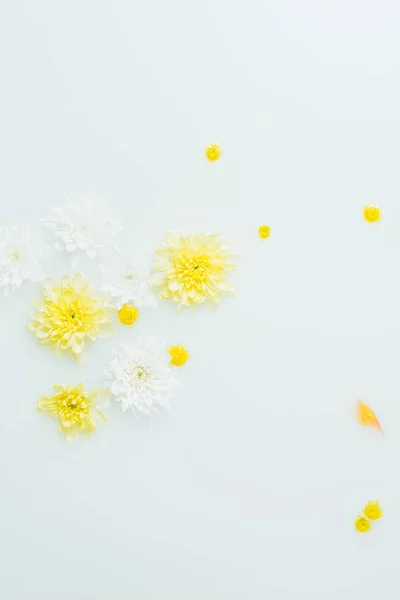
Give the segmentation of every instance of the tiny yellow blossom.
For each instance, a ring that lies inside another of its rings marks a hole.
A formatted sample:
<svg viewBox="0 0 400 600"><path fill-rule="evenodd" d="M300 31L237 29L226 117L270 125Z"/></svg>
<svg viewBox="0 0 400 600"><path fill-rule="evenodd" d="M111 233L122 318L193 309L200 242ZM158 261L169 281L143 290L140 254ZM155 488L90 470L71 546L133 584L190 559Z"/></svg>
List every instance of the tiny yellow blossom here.
<svg viewBox="0 0 400 600"><path fill-rule="evenodd" d="M132 326L136 321L139 315L139 309L138 309L132 305L126 304L118 311L118 317L121 323L125 325Z"/></svg>
<svg viewBox="0 0 400 600"><path fill-rule="evenodd" d="M159 272L153 278L153 284L161 286L161 299L172 299L179 303L179 307L186 306L194 306L207 300L218 304L223 292L235 293L227 280L227 275L235 269L232 252L222 245L217 234L194 234L183 237L172 232L168 233L168 242L155 252L158 259L154 269Z"/></svg>
<svg viewBox="0 0 400 600"><path fill-rule="evenodd" d="M369 502L365 507L363 512L364 512L365 517L366 517L371 520L378 520L382 515L382 511L377 501L373 502Z"/></svg>
<svg viewBox="0 0 400 600"><path fill-rule="evenodd" d="M258 232L261 239L265 239L269 237L270 235L270 226L265 224L259 227Z"/></svg>
<svg viewBox="0 0 400 600"><path fill-rule="evenodd" d="M357 531L361 533L367 532L371 529L371 525L368 519L362 516L358 516L358 517L355 521L355 526Z"/></svg>
<svg viewBox="0 0 400 600"><path fill-rule="evenodd" d="M77 274L72 278L66 276L59 282L49 279L43 281L43 290L44 296L42 305L38 309L28 329L34 332L41 342L49 344L56 350L69 350L76 357L82 352L86 338L94 342L97 337L108 333L111 321L106 311L103 300L93 297L90 288L81 275Z"/></svg>
<svg viewBox="0 0 400 600"><path fill-rule="evenodd" d="M369 222L375 222L379 220L381 215L380 207L372 205L368 205L364 208L364 212L363 210L365 220Z"/></svg>
<svg viewBox="0 0 400 600"><path fill-rule="evenodd" d="M218 144L212 143L211 143L206 147L205 152L206 156L208 160L212 162L217 161L220 157L222 153L222 152Z"/></svg>
<svg viewBox="0 0 400 600"><path fill-rule="evenodd" d="M169 353L171 356L171 364L175 366L181 366L185 364L189 357L189 353L188 352L183 346L179 345L177 346L171 346L169 349Z"/></svg>
<svg viewBox="0 0 400 600"><path fill-rule="evenodd" d="M42 397L38 400L37 405L38 411L47 413L60 420L60 432L66 436L67 441L73 441L76 437L78 431L81 431L90 437L92 431L96 430L96 417L100 418L103 422L107 421L106 417L101 409L93 406L93 400L96 396L98 392L94 390L93 391L85 392L83 384L79 383L74 389L67 386L55 385L56 394L51 397Z"/></svg>

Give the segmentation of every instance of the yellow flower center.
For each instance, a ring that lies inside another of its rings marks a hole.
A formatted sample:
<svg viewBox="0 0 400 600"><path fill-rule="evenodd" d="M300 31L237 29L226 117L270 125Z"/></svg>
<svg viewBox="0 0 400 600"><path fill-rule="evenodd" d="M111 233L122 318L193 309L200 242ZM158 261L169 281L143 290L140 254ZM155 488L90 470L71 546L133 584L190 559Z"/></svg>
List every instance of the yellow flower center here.
<svg viewBox="0 0 400 600"><path fill-rule="evenodd" d="M258 230L259 235L261 239L265 239L269 237L270 233L270 226L265 224L266 225L261 225Z"/></svg>
<svg viewBox="0 0 400 600"><path fill-rule="evenodd" d="M21 254L19 250L14 250L10 252L9 256L10 260L14 261L18 261L20 259L21 255Z"/></svg>
<svg viewBox="0 0 400 600"><path fill-rule="evenodd" d="M364 209L364 218L369 222L375 222L379 220L380 218L381 212L379 207L377 206L371 205L367 205Z"/></svg>
<svg viewBox="0 0 400 600"><path fill-rule="evenodd" d="M123 275L123 278L128 281L133 281L135 278L135 274L133 270L128 268L129 269L126 269Z"/></svg>
<svg viewBox="0 0 400 600"><path fill-rule="evenodd" d="M58 401L58 408L61 419L64 425L67 423L80 425L86 418L90 416L91 408L91 404L87 402L87 397L83 395L75 388L68 393L63 394Z"/></svg>
<svg viewBox="0 0 400 600"><path fill-rule="evenodd" d="M121 323L125 325L132 326L138 318L139 314L139 309L131 305L125 304L118 312L118 317Z"/></svg>
<svg viewBox="0 0 400 600"><path fill-rule="evenodd" d="M208 282L210 278L210 269L211 265L208 256L204 255L190 256L183 251L175 257L174 266L177 279L188 289L195 287L196 288L201 288L202 284Z"/></svg>
<svg viewBox="0 0 400 600"><path fill-rule="evenodd" d="M218 144L211 143L206 147L205 152L206 156L209 161L213 162L219 159L222 153L220 148Z"/></svg>
<svg viewBox="0 0 400 600"><path fill-rule="evenodd" d="M355 524L356 530L361 533L367 532L371 529L371 525L367 518L363 517L364 516L360 516L356 519Z"/></svg>
<svg viewBox="0 0 400 600"><path fill-rule="evenodd" d="M61 308L60 320L63 321L64 327L76 331L84 328L86 321L87 316L84 310L79 301L75 301Z"/></svg>
<svg viewBox="0 0 400 600"><path fill-rule="evenodd" d="M179 345L180 346L173 346L169 348L169 353L171 357L171 361L169 362L175 366L181 366L185 364L189 357L189 353L188 352L184 347Z"/></svg>
<svg viewBox="0 0 400 600"><path fill-rule="evenodd" d="M369 502L364 509L364 514L368 519L375 520L379 519L382 516L382 512L379 506L378 502Z"/></svg>

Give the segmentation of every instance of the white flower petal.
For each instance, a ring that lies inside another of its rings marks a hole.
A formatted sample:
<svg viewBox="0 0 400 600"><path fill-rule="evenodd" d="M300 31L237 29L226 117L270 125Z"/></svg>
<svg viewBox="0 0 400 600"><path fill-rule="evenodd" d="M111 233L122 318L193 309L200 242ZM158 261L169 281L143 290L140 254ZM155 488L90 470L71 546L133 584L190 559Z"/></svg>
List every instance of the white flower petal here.
<svg viewBox="0 0 400 600"><path fill-rule="evenodd" d="M65 206L52 208L50 215L42 220L44 226L51 231L56 238L56 247L70 253L79 250L87 254L90 258L94 258L98 255L98 251L111 246L112 237L121 230L121 226L110 218L97 198L89 193L77 193Z"/></svg>

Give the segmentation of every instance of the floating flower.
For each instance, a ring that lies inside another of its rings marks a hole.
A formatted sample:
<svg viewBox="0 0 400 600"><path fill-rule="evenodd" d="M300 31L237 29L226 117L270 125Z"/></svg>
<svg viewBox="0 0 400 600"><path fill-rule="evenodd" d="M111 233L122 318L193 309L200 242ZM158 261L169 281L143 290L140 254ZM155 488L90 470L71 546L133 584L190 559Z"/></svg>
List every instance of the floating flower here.
<svg viewBox="0 0 400 600"><path fill-rule="evenodd" d="M358 516L356 520L355 521L355 527L358 532L363 533L368 531L371 529L371 525L368 519L362 516Z"/></svg>
<svg viewBox="0 0 400 600"><path fill-rule="evenodd" d="M76 437L77 433L81 431L89 437L96 428L97 417L104 422L108 421L100 407L94 407L93 400L99 392L95 391L85 392L83 384L79 383L75 388L59 385L54 386L56 394L48 397L44 396L39 399L37 403L37 409L59 419L60 423L60 432L65 435L68 441L73 441Z"/></svg>
<svg viewBox="0 0 400 600"><path fill-rule="evenodd" d="M118 317L121 323L125 325L132 326L136 321L139 315L139 311L135 306L125 304L118 312Z"/></svg>
<svg viewBox="0 0 400 600"><path fill-rule="evenodd" d="M381 215L380 207L372 205L367 205L364 209L363 213L364 215L365 220L369 222L375 222L379 220Z"/></svg>
<svg viewBox="0 0 400 600"><path fill-rule="evenodd" d="M171 231L168 235L168 243L163 245L156 252L158 259L155 269L160 272L153 277L153 284L161 286L161 298L166 299L170 298L179 303L179 307L200 304L207 300L215 303L219 302L222 292L235 292L226 281L226 276L236 268L232 260L233 256L227 248L221 245L218 234L213 235L209 234L190 235L186 237L179 237Z"/></svg>
<svg viewBox="0 0 400 600"><path fill-rule="evenodd" d="M0 286L4 288L4 295L9 295L10 291L14 291L25 281L39 281L43 279L44 274L40 263L42 259L43 248L43 244L39 236L29 227L24 227L20 227L0 228Z"/></svg>
<svg viewBox="0 0 400 600"><path fill-rule="evenodd" d="M265 224L259 227L258 232L261 239L265 239L269 237L270 235L270 226Z"/></svg>
<svg viewBox="0 0 400 600"><path fill-rule="evenodd" d="M366 517L371 520L378 520L382 515L382 511L377 501L373 502L369 502L365 507L363 512L364 512L365 517Z"/></svg>
<svg viewBox="0 0 400 600"><path fill-rule="evenodd" d="M122 308L125 305L131 305L139 309L147 307L155 307L156 303L151 288L149 269L144 263L136 258L131 251L125 254L115 250L108 258L106 262L100 266L105 283L100 290L108 294L111 305L118 309Z"/></svg>
<svg viewBox="0 0 400 600"><path fill-rule="evenodd" d="M104 208L96 197L89 193L79 193L63 207L54 207L51 211L50 215L42 220L44 226L52 232L57 238L55 246L59 250L66 250L69 254L79 250L85 253L91 258L95 258L99 251L109 246L114 235L121 230L121 226L115 221L110 218Z"/></svg>
<svg viewBox="0 0 400 600"><path fill-rule="evenodd" d="M29 328L35 333L42 343L47 343L57 350L70 350L75 357L80 354L84 346L85 338L95 341L97 337L110 331L110 319L106 311L103 301L93 296L91 290L80 273L71 278L65 275L60 283L50 279L45 280L43 284L44 295L43 304L38 308L38 312L33 318Z"/></svg>
<svg viewBox="0 0 400 600"><path fill-rule="evenodd" d="M382 428L374 412L366 405L363 402L359 401L358 404L357 418L360 424L371 427L383 433Z"/></svg>
<svg viewBox="0 0 400 600"><path fill-rule="evenodd" d="M212 162L216 161L220 158L222 153L221 149L219 145L214 143L210 143L205 149L205 154L207 159Z"/></svg>
<svg viewBox="0 0 400 600"><path fill-rule="evenodd" d="M187 361L189 357L189 353L188 352L183 346L179 345L177 346L173 346L169 348L169 353L171 357L171 359L170 363L175 366L183 366Z"/></svg>
<svg viewBox="0 0 400 600"><path fill-rule="evenodd" d="M140 413L150 414L160 409L169 409L169 399L173 396L175 388L179 385L172 370L169 365L165 345L150 337L144 342L137 341L136 343L122 346L113 353L114 357L106 372L106 388L114 401L121 403L123 412L130 408L135 414Z"/></svg>

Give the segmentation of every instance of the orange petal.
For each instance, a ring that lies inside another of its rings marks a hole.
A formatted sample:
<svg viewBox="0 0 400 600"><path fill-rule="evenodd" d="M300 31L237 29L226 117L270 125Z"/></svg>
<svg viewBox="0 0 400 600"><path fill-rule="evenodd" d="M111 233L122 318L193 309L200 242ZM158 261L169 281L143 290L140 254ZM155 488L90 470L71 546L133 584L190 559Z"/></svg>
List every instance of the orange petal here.
<svg viewBox="0 0 400 600"><path fill-rule="evenodd" d="M357 417L360 424L374 428L383 433L381 426L374 412L366 405L359 400L358 407Z"/></svg>

